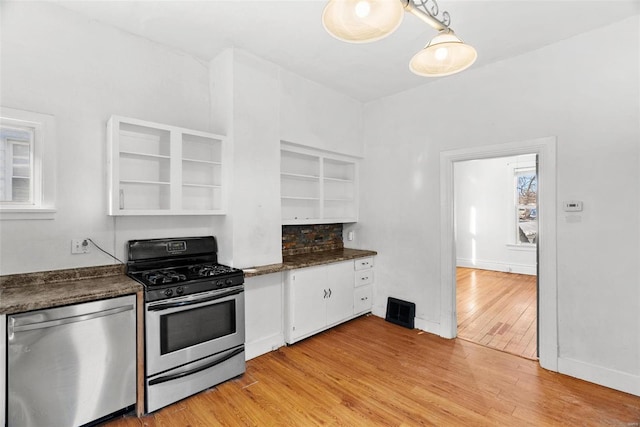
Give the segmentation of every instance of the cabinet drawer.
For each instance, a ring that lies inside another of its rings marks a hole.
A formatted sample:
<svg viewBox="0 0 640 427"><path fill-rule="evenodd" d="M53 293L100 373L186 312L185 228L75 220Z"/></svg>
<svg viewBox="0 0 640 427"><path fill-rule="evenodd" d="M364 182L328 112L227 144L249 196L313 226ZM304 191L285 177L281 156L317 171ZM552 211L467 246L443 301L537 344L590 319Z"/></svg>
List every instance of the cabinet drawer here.
<svg viewBox="0 0 640 427"><path fill-rule="evenodd" d="M368 269L366 270L359 270L355 272L355 281L354 286L357 287L373 283L374 279L374 269Z"/></svg>
<svg viewBox="0 0 640 427"><path fill-rule="evenodd" d="M354 314L360 314L371 310L372 304L372 285L356 288L354 294Z"/></svg>
<svg viewBox="0 0 640 427"><path fill-rule="evenodd" d="M367 257L365 258L360 258L355 260L354 263L355 269L356 271L361 270L372 268L374 264L373 263L373 257Z"/></svg>

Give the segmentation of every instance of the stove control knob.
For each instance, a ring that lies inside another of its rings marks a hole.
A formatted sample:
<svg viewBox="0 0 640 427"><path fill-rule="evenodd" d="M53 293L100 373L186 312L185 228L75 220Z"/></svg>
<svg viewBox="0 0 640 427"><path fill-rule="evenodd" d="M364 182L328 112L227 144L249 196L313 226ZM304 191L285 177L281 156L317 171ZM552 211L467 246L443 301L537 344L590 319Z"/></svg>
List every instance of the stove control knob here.
<svg viewBox="0 0 640 427"><path fill-rule="evenodd" d="M225 286L224 285L224 281L222 280L220 280L216 282L216 286L219 287Z"/></svg>
<svg viewBox="0 0 640 427"><path fill-rule="evenodd" d="M177 287L176 291L177 295L181 295L185 292L184 291L183 287L179 286L181 287Z"/></svg>
<svg viewBox="0 0 640 427"><path fill-rule="evenodd" d="M168 297L172 296L173 292L173 290L171 289L166 289L164 293L167 297Z"/></svg>
<svg viewBox="0 0 640 427"><path fill-rule="evenodd" d="M233 280L231 278L227 278L229 279L226 279L225 283L228 287L229 286L233 285Z"/></svg>

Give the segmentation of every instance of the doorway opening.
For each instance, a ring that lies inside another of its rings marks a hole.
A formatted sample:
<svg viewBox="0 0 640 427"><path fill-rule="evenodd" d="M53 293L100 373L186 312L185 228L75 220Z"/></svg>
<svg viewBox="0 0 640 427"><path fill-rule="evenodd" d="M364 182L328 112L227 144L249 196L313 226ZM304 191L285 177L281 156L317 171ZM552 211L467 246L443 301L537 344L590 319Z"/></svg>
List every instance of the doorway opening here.
<svg viewBox="0 0 640 427"><path fill-rule="evenodd" d="M537 359L537 236L538 232L537 209L538 191L535 153L515 156L462 161L454 163L454 199L456 266L456 304L458 337L491 348L531 359Z"/></svg>
<svg viewBox="0 0 640 427"><path fill-rule="evenodd" d="M442 152L440 156L440 181L441 185L440 198L440 228L441 232L440 245L441 254L440 335L446 338L454 338L458 335L456 297L456 256L454 198L454 164L462 161L515 156L532 153L536 155L538 160L538 181L539 197L537 210L538 228L537 242L538 275L538 331L537 338L539 363L543 368L554 371L558 371L558 331L557 295L556 226L556 137L545 137L532 140L495 145L466 148Z"/></svg>

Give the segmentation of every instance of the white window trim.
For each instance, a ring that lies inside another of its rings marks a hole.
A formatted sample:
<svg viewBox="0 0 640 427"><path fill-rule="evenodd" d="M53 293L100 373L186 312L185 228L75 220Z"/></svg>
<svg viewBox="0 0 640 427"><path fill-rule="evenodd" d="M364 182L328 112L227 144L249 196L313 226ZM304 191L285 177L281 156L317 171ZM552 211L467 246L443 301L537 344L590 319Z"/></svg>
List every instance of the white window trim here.
<svg viewBox="0 0 640 427"><path fill-rule="evenodd" d="M531 252L535 252L537 248L537 245L532 243L524 243L514 244L510 243L505 246L510 250L519 251Z"/></svg>
<svg viewBox="0 0 640 427"><path fill-rule="evenodd" d="M56 136L55 121L54 116L4 107L0 107L0 123L11 126L30 127L34 129L33 177L33 205L22 204L0 203L0 220L49 219L54 219L56 190Z"/></svg>

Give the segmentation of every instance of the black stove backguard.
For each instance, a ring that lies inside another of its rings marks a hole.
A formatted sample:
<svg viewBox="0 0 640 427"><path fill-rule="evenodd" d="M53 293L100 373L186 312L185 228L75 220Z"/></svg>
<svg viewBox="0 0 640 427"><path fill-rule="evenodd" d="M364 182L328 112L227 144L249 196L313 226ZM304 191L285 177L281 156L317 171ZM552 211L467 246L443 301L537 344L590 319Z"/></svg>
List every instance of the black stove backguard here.
<svg viewBox="0 0 640 427"><path fill-rule="evenodd" d="M128 241L128 265L134 265L136 271L147 269L156 268L160 265L163 267L170 267L166 263L166 261L179 265L206 263L217 263L217 243L214 236L206 236L202 237L174 238L135 240ZM150 268L144 268L145 265L150 265ZM199 263L198 259L203 259Z"/></svg>

